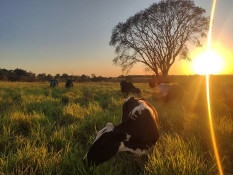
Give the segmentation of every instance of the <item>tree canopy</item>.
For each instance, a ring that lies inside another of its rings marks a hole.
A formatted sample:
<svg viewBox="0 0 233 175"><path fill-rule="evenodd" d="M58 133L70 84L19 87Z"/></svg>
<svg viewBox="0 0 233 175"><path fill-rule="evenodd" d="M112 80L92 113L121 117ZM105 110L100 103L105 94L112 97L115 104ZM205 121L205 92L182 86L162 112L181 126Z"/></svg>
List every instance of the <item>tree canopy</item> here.
<svg viewBox="0 0 233 175"><path fill-rule="evenodd" d="M197 46L201 46L200 38L205 37L208 30L209 18L204 16L205 12L203 8L196 6L192 0L163 0L158 3L154 3L148 8L139 12L128 19L123 23L121 22L113 28L111 39L109 44L115 47L115 51L117 55L114 59L113 63L121 66L123 71L129 71L135 63L139 62L143 63L159 77L159 74L168 75L169 69L178 58L186 60L190 60L188 55L189 51L188 47L191 43Z"/></svg>
<svg viewBox="0 0 233 175"><path fill-rule="evenodd" d="M95 81L93 82L107 81L111 79L111 77L107 78L108 77L96 76L92 77L92 78L89 76L84 74L80 76L76 75L69 75L65 73L61 74L63 75L57 74L56 73L55 77L50 74L41 73L37 75L35 73L29 72L25 70L17 68L13 70L1 69L0 67L0 81L15 81L26 82L45 81L49 81L55 78L56 79L62 82L66 82L65 81L70 79L75 81L78 82L82 82Z"/></svg>

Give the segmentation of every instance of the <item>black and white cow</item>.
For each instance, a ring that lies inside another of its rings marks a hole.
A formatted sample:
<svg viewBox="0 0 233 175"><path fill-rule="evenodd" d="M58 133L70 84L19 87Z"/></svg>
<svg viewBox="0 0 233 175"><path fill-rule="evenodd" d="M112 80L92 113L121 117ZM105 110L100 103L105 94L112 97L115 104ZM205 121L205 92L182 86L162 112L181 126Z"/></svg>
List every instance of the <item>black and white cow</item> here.
<svg viewBox="0 0 233 175"><path fill-rule="evenodd" d="M137 94L141 94L141 93L140 89L135 87L131 82L123 81L121 81L120 84L122 93L126 93L127 94L132 93Z"/></svg>
<svg viewBox="0 0 233 175"><path fill-rule="evenodd" d="M73 87L73 80L67 80L65 86L66 88L70 88Z"/></svg>
<svg viewBox="0 0 233 175"><path fill-rule="evenodd" d="M170 100L171 99L176 99L180 100L184 95L184 90L182 86L178 84L170 84L160 83L158 86L159 93L163 100L166 101Z"/></svg>
<svg viewBox="0 0 233 175"><path fill-rule="evenodd" d="M94 165L96 166L103 162L107 161L112 157L118 152L123 151L128 151L133 153L142 154L147 154L150 148L154 146L157 141L159 137L158 126L158 115L154 107L148 103L145 99L140 99L132 97L124 101L123 108L122 121L119 125L115 126L111 123L107 123L105 127L97 133L96 139L90 148L87 154L87 160L89 165Z"/></svg>
<svg viewBox="0 0 233 175"><path fill-rule="evenodd" d="M56 80L50 80L50 87L54 87L58 86L58 80L54 79Z"/></svg>

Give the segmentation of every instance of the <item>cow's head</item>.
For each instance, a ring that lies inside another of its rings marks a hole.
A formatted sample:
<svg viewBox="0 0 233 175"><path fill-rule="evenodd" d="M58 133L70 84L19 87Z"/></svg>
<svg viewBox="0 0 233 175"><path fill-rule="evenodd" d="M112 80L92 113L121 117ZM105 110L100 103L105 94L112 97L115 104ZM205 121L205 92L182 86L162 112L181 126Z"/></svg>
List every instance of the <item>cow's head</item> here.
<svg viewBox="0 0 233 175"><path fill-rule="evenodd" d="M131 97L127 99L126 99L123 105L123 108L122 121L123 122L127 119L134 108L140 104L138 100L136 99L138 98Z"/></svg>

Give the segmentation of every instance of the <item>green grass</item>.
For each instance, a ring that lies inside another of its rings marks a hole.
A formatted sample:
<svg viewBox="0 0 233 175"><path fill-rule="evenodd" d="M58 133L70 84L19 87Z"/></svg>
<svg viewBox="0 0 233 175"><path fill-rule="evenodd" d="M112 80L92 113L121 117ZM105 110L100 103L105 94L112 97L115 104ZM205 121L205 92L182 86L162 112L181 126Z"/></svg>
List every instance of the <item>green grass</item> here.
<svg viewBox="0 0 233 175"><path fill-rule="evenodd" d="M209 129L209 124L206 107L205 85L205 81L198 78L191 81L182 82L185 88L185 92L181 98L171 100L165 103L159 99L156 88L152 89L147 84L139 83L134 85L140 88L142 92L141 97L146 98L157 109L159 116L159 125L160 137L158 142L155 147L151 149L149 155L138 155L125 152L118 153L110 160L102 164L96 168L89 168L85 166L83 159L92 143L98 131L105 126L107 122L111 122L115 124L119 124L121 120L123 101L128 97L120 92L120 87L119 83L75 83L73 89L66 89L61 82L57 88L50 88L48 83L16 83L0 82L0 174L78 174L83 175L88 174L99 175L106 174L110 175L165 174L184 174L196 175L203 174L218 174L218 171L214 155ZM211 101L213 116L214 127L221 160L223 168L225 174L233 174L233 110L228 104L223 96L219 87L221 80L213 81L211 88Z"/></svg>

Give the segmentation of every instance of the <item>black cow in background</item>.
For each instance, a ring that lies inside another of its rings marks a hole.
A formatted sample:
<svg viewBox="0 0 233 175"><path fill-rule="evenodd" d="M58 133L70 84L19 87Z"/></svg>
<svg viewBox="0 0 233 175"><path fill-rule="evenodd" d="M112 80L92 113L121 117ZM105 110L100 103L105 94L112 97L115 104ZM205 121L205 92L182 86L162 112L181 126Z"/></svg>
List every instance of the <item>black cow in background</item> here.
<svg viewBox="0 0 233 175"><path fill-rule="evenodd" d="M127 151L138 154L147 154L150 148L154 146L159 138L158 123L158 116L157 112L154 107L150 104L144 99L140 99L132 97L124 101L123 108L122 120L119 125L115 126L111 123L107 123L105 127L98 132L95 140L87 154L87 160L89 165L94 165L96 166L108 160L112 157L118 152Z"/></svg>
<svg viewBox="0 0 233 175"><path fill-rule="evenodd" d="M149 83L150 88L154 88L155 86L155 82L151 81Z"/></svg>
<svg viewBox="0 0 233 175"><path fill-rule="evenodd" d="M73 87L73 81L75 80L67 80L65 86L66 88L70 88Z"/></svg>
<svg viewBox="0 0 233 175"><path fill-rule="evenodd" d="M123 93L130 94L130 93L139 94L137 95L141 94L141 93L140 89L135 87L131 82L123 81L121 81L120 84L121 88L121 92Z"/></svg>
<svg viewBox="0 0 233 175"><path fill-rule="evenodd" d="M58 86L58 80L54 79L56 80L50 80L50 87L54 87Z"/></svg>

